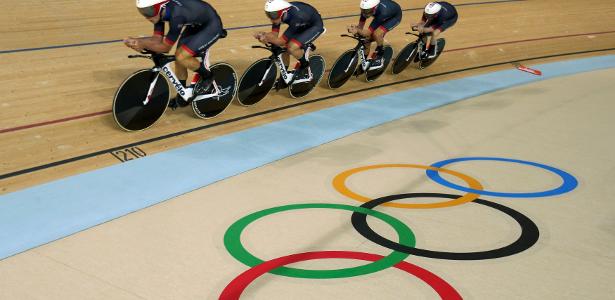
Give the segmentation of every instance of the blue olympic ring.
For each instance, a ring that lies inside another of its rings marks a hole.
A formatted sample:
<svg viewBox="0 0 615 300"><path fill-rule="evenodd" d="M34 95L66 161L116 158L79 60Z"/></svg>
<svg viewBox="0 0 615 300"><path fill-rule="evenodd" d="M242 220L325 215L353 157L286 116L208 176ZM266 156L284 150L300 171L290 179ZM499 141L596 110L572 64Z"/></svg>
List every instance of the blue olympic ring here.
<svg viewBox="0 0 615 300"><path fill-rule="evenodd" d="M482 195L486 195L499 197L520 198L528 198L554 196L566 193L572 191L578 186L578 182L576 178L570 174L557 168L542 164L533 162L514 159L491 157L463 157L436 162L430 166L440 168L456 162L481 160L486 161L497 161L510 162L534 166L554 173L563 179L563 183L558 187L553 189L540 192L518 193L514 193L496 192L484 190L478 190L454 184L441 177L437 171L431 170L426 171L427 176L434 181L444 186L458 190Z"/></svg>

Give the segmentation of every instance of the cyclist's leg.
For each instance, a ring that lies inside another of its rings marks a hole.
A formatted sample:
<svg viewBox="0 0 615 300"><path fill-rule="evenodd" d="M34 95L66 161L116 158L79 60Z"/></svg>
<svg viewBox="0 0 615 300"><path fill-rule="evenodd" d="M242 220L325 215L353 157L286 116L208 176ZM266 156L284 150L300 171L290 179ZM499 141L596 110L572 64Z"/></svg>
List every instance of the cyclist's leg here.
<svg viewBox="0 0 615 300"><path fill-rule="evenodd" d="M183 32L179 40L178 39L177 49L175 53L176 58L175 65L175 73L183 87L187 87L188 69L186 65L191 63L194 64L194 61L190 62L189 60L193 59L191 53L192 51L183 44L192 39L192 35L196 32L193 28L186 28ZM180 106L185 106L189 103L179 95L178 95L169 102L169 107L174 109Z"/></svg>
<svg viewBox="0 0 615 300"><path fill-rule="evenodd" d="M191 71L195 71L200 67L200 62L194 57L198 54L196 44L198 47L199 41L199 35L201 31L194 28L189 27L184 30L178 42L175 55L176 57L176 65L182 68L190 69ZM187 70L186 72L186 79L187 77Z"/></svg>
<svg viewBox="0 0 615 300"><path fill-rule="evenodd" d="M419 53L419 58L422 59L427 59L429 46L431 44L431 40L432 34L430 33L424 33L422 37L422 41L423 47L420 49L418 49Z"/></svg>
<svg viewBox="0 0 615 300"><path fill-rule="evenodd" d="M209 69L209 58L208 51L211 46L220 38L223 31L219 26L208 26L203 28L186 40L178 51L178 52L183 58L180 63L184 64L187 68L195 72L195 76L193 77L194 87L193 91L195 95L202 94L206 92L213 82L213 75ZM198 56L201 57L201 61L195 58Z"/></svg>
<svg viewBox="0 0 615 300"><path fill-rule="evenodd" d="M431 33L429 35L429 41L426 45L426 49L424 56L429 59L434 58L437 52L437 39L441 31L440 29L436 29Z"/></svg>
<svg viewBox="0 0 615 300"><path fill-rule="evenodd" d="M388 31L387 32L386 28L381 25L381 26L375 29L372 33L372 40L376 42L376 47L373 54L371 55L372 63L371 67L378 67L383 65L382 58L381 60L384 50L383 51L384 41L384 37Z"/></svg>
<svg viewBox="0 0 615 300"><path fill-rule="evenodd" d="M176 59L176 63L175 61L177 75L184 86L186 86L187 71L188 69L193 70L198 69L199 63L197 59L193 57L191 49L186 49L186 45L178 46L175 53ZM178 105L182 107L188 105L189 103L188 99L183 99L179 94L176 98L171 101L170 106L175 109Z"/></svg>
<svg viewBox="0 0 615 300"><path fill-rule="evenodd" d="M282 54L282 60L284 64L288 71L289 68L290 70L290 55L288 51Z"/></svg>
<svg viewBox="0 0 615 300"><path fill-rule="evenodd" d="M433 58L438 55L437 54L439 50L437 42L439 35L453 26L454 26L457 20L457 15L455 15L454 18L448 19L450 20L445 20L441 26L437 28L436 29L430 37L429 49L428 54L428 58Z"/></svg>
<svg viewBox="0 0 615 300"><path fill-rule="evenodd" d="M374 42L373 35L375 28L379 28L378 27L380 23L373 19L368 29L371 33L370 37L365 41L364 46L364 51L366 60L369 60L371 56L370 54L371 48L371 44ZM358 76L364 73L365 71L362 66L359 66L355 71L354 76Z"/></svg>
<svg viewBox="0 0 615 300"><path fill-rule="evenodd" d="M277 90L283 89L289 86L287 84L284 80L281 74L280 75L280 76L274 84L273 88ZM287 73L291 68L290 67L290 55L288 51L282 54L282 60L286 69Z"/></svg>
<svg viewBox="0 0 615 300"><path fill-rule="evenodd" d="M306 76L308 74L307 69L309 65L309 58L307 55L306 46L312 43L324 32L324 28L321 22L303 31L298 33L290 39L288 45L288 49L291 55L296 58L299 62L295 68L298 73L295 75L302 77Z"/></svg>
<svg viewBox="0 0 615 300"><path fill-rule="evenodd" d="M301 60L306 58L304 56L305 52L303 48L303 44L295 38L291 38L287 44L287 51L299 62L295 65L295 69L298 69L301 65Z"/></svg>
<svg viewBox="0 0 615 300"><path fill-rule="evenodd" d="M377 45L373 58L376 65L383 65L382 55L384 54L384 39L385 35L396 27L401 23L402 18L402 14L400 9L399 13L392 17L383 21L378 27L376 27L372 34L372 39L376 41Z"/></svg>
<svg viewBox="0 0 615 300"><path fill-rule="evenodd" d="M188 75L187 68L181 63L177 60L175 62L175 73L184 86L186 86L186 82ZM189 30L184 30L181 37L178 42L177 47L177 49L181 49L185 40L187 36L191 36ZM176 53L177 55L177 50Z"/></svg>
<svg viewBox="0 0 615 300"><path fill-rule="evenodd" d="M369 42L365 44L365 49L366 57L370 58L374 56L370 54L371 48L371 44L376 41L377 47L382 45L384 41L383 39L386 32L387 31L383 32L381 28L383 23L382 21L375 18L374 18L370 24L368 28L368 29L371 33ZM377 40L380 39L380 41Z"/></svg>
<svg viewBox="0 0 615 300"><path fill-rule="evenodd" d="M175 63L175 73L180 83L183 87L187 87L187 68L176 60ZM181 95L177 94L175 98L171 99L171 100L168 105L170 107L174 110L179 106L184 106L188 103L183 99ZM177 56L177 51L176 54Z"/></svg>

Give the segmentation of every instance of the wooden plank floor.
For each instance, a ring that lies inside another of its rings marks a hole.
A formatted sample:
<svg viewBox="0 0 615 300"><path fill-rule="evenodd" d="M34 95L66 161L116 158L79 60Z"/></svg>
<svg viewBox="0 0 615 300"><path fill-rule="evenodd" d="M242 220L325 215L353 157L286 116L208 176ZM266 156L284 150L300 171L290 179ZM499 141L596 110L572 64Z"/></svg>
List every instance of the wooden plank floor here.
<svg viewBox="0 0 615 300"><path fill-rule="evenodd" d="M119 163L118 159L104 150L297 103L284 93L272 95L254 107L233 106L218 118L205 121L194 117L190 109L168 111L155 126L143 132L127 133L119 130L109 112L114 92L126 76L138 69L149 66L147 62L126 59L131 50L116 41L130 35L143 35L151 33L151 25L136 13L132 1L105 1L105 6L94 6L88 1L63 1L3 0L0 6L9 15L0 20L0 106L2 113L0 120L0 183L0 194L6 193L52 180ZM477 1L457 1L460 18L456 26L445 34L448 52L431 68L423 71L409 70L397 76L385 75L378 82L367 84L355 79L339 90L333 91L321 86L301 102L423 76L499 63L504 64L378 88L283 110L138 146L150 154L235 131L371 96L472 74L511 67L507 62L518 61L539 62L615 52L609 51L582 53L575 56L557 56L562 54L615 48L615 0L567 1L507 1L481 4ZM250 33L267 27L231 30L227 39L219 41L212 50L212 61L228 61L241 74L247 65L266 54L248 47L255 43ZM265 24L266 20L261 12L264 1L218 1L211 1L220 13L227 28L233 28ZM327 34L316 41L320 52L330 65L352 43L339 37L347 25L356 22L356 17L326 19ZM401 27L387 35L387 40L397 51L411 39L403 35L410 23L419 18L421 2L400 1L405 11ZM319 9L324 18L357 14L356 0L330 1L308 1ZM26 171L31 168L71 159L76 161L38 170ZM97 43L83 46L57 47L83 43ZM550 59L530 60L542 56L556 56ZM50 48L33 51L18 51L19 49ZM22 175L10 175L23 170Z"/></svg>

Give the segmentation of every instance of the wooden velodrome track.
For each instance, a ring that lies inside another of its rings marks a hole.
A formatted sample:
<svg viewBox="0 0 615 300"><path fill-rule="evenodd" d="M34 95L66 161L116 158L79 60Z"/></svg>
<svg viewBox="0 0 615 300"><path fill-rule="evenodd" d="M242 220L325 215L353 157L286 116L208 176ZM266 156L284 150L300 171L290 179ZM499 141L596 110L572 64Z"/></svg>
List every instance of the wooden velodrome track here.
<svg viewBox="0 0 615 300"><path fill-rule="evenodd" d="M135 146L151 154L273 121L372 96L448 79L507 68L515 61L532 62L568 59L575 57L615 53L615 0L598 0L488 1L470 0L452 1L458 8L460 18L456 26L444 35L447 39L446 51L436 64L424 71L408 70L397 76L387 74L371 85L355 78L339 90L329 90L322 85L304 99L295 101L282 92L272 95L253 107L243 107L235 104L222 115L212 120L196 119L189 108L166 112L159 122L146 131L129 133L120 130L109 111L116 88L128 75L138 69L149 66L147 61L126 59L132 52L118 41L124 37L151 34L151 25L137 13L132 0L95 2L70 0L60 1L2 0L0 7L5 14L0 21L0 106L2 113L0 120L0 195L60 178L111 165L121 163L112 153ZM267 21L262 12L263 0L226 1L212 0L212 4L216 7L229 31L229 37L220 41L212 48L212 62L225 61L233 65L240 76L249 64L267 53L248 48L255 43L251 32L267 29ZM339 37L347 25L356 22L358 0L328 1L307 1L318 8L324 18L328 33L317 40L318 50L330 64L345 50L353 46L353 42ZM405 13L402 25L385 37L395 50L400 49L411 39L403 34L412 22L418 19L423 2L399 1Z"/></svg>

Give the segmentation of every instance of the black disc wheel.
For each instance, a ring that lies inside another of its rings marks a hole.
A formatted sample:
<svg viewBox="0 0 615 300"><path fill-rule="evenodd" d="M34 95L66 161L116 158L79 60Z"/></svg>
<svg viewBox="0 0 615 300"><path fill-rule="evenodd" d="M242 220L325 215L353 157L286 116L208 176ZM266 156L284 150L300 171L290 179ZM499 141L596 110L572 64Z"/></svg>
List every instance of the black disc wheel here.
<svg viewBox="0 0 615 300"><path fill-rule="evenodd" d="M116 93L114 98L112 111L115 120L119 127L127 131L137 131L146 129L152 126L162 115L166 109L170 100L169 93L169 86L166 78L159 73L150 69L144 69L136 72L131 75L121 84ZM151 85L155 81L156 81L150 94L148 95Z"/></svg>
<svg viewBox="0 0 615 300"><path fill-rule="evenodd" d="M310 65L309 69L312 74L312 81L296 84L291 84L289 87L289 92L292 98L298 98L303 97L307 95L316 87L323 77L326 66L325 62L323 57L319 55L310 56Z"/></svg>
<svg viewBox="0 0 615 300"><path fill-rule="evenodd" d="M207 119L215 117L219 115L229 107L235 95L237 84L237 76L235 70L228 63L218 63L211 66L211 71L213 74L215 83L218 89L219 95L214 97L201 100L196 100L192 102L192 107L195 114L200 118ZM210 91L213 92L213 84Z"/></svg>
<svg viewBox="0 0 615 300"><path fill-rule="evenodd" d="M423 60L422 59L419 63L419 69L424 69L428 67L434 63L439 57L444 49L446 42L445 44L445 39L442 38L437 40L438 49L435 57L431 59Z"/></svg>
<svg viewBox="0 0 615 300"><path fill-rule="evenodd" d="M348 50L339 57L333 65L328 77L327 83L330 89L334 89L338 88L345 84L353 75L359 63L359 58L356 50Z"/></svg>
<svg viewBox="0 0 615 300"><path fill-rule="evenodd" d="M402 72L414 59L417 53L417 46L416 42L412 42L403 48L395 59L391 68L392 74L398 74Z"/></svg>
<svg viewBox="0 0 615 300"><path fill-rule="evenodd" d="M384 55L383 53L384 62L382 67L378 69L370 70L369 69L365 72L366 80L366 81L370 82L374 81L380 77L385 71L389 64L391 60L393 55L393 48L387 45L385 46L384 47Z"/></svg>
<svg viewBox="0 0 615 300"><path fill-rule="evenodd" d="M247 68L240 80L237 94L239 103L245 106L250 106L255 104L262 100L269 92L272 88L276 80L277 74L277 67L271 59L267 58L264 58L257 61Z"/></svg>

